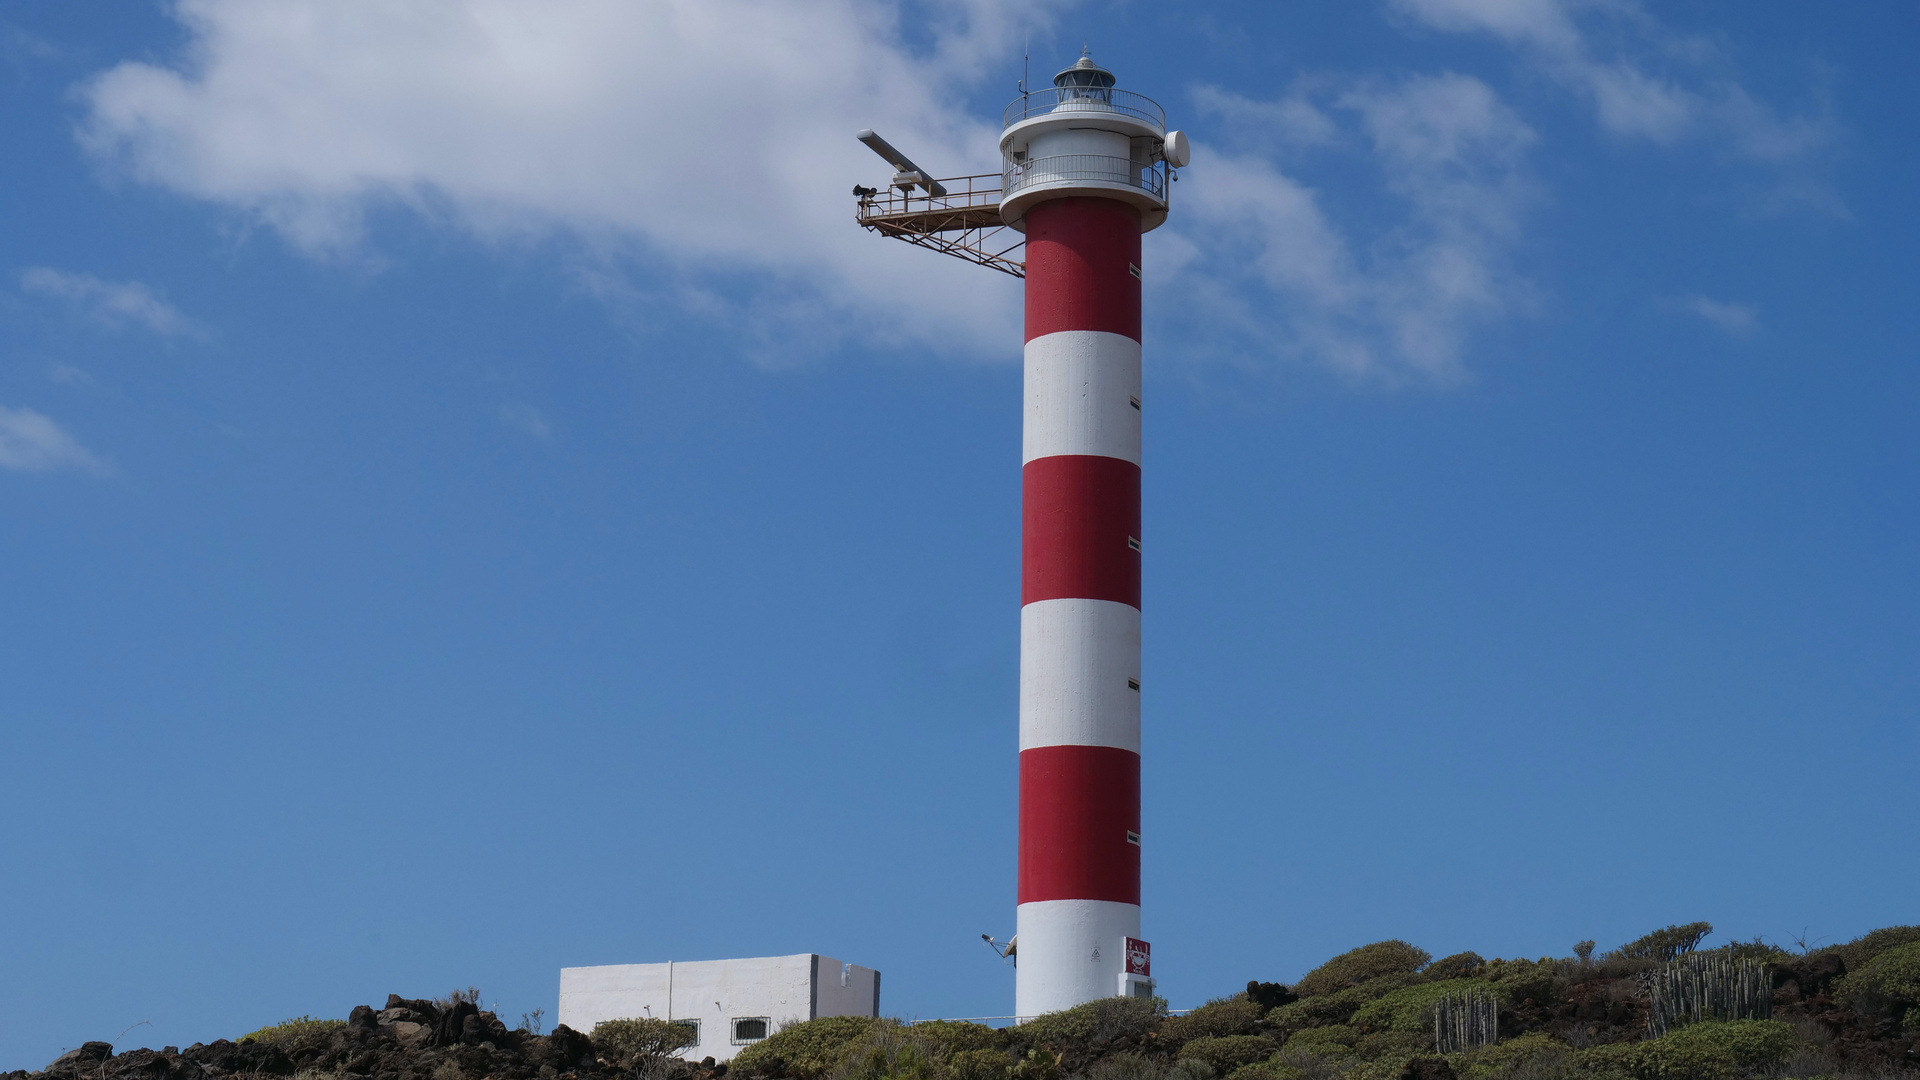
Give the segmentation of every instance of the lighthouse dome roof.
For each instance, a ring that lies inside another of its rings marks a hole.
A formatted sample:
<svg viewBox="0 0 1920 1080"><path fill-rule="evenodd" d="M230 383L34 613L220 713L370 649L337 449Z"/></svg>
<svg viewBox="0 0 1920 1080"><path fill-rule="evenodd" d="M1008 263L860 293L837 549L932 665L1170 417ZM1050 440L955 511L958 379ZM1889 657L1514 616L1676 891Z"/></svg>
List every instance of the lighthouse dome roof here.
<svg viewBox="0 0 1920 1080"><path fill-rule="evenodd" d="M1072 65L1058 73L1053 80L1056 87L1112 88L1117 80L1111 72L1095 63L1089 53L1083 50L1082 56Z"/></svg>

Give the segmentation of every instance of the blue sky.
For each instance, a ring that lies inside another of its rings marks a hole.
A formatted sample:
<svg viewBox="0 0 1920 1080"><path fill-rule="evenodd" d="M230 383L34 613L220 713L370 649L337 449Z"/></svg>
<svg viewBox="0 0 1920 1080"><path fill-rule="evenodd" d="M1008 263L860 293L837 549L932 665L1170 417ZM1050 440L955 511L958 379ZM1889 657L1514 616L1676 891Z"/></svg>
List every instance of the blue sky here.
<svg viewBox="0 0 1920 1080"><path fill-rule="evenodd" d="M987 172L1025 42L1044 75L1083 44L1194 137L1168 226L1146 239L1145 924L1164 992L1178 1007L1304 970L1356 943L1403 936L1438 954L1541 955L1704 917L1726 936L1839 940L1920 917L1913 792L1920 747L1920 496L1916 492L1914 8L1898 3L1638 6L1626 0L1387 0L1349 5L778 2L40 3L0 2L0 702L1 1068L37 1067L85 1039L182 1046L298 1015L477 983L508 1018L555 1003L559 966L816 951L883 969L887 1010L925 1017L1005 1013L1012 979L977 938L1012 930L1018 591L1018 282L858 231L846 189L885 177L851 133L872 125L938 173Z"/></svg>

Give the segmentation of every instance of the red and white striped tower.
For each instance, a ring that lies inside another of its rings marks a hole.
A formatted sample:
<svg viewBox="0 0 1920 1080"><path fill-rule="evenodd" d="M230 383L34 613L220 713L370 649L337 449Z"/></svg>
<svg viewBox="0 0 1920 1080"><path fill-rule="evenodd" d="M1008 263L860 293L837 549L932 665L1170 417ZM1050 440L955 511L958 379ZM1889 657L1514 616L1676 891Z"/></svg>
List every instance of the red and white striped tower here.
<svg viewBox="0 0 1920 1080"><path fill-rule="evenodd" d="M1085 56L1055 78L1054 89L1025 95L1009 107L1004 133L1001 217L1026 234L1025 379L1016 1014L1029 1017L1104 997L1152 993L1147 947L1140 939L1141 613L1141 234L1166 220L1169 168L1186 164L1185 139L1165 129L1164 114L1151 100L1115 88L1113 75Z"/></svg>

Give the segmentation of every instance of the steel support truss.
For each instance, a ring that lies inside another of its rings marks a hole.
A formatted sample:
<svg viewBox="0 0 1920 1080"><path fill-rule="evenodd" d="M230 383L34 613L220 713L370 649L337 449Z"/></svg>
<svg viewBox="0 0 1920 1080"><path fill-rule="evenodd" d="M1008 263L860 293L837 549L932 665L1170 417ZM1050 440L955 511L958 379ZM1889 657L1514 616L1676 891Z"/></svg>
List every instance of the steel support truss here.
<svg viewBox="0 0 1920 1080"><path fill-rule="evenodd" d="M1024 235L1007 227L999 214L1002 174L992 174L938 179L937 183L946 189L944 195L934 196L910 188L858 189L857 223L870 230L1015 276L1024 278Z"/></svg>

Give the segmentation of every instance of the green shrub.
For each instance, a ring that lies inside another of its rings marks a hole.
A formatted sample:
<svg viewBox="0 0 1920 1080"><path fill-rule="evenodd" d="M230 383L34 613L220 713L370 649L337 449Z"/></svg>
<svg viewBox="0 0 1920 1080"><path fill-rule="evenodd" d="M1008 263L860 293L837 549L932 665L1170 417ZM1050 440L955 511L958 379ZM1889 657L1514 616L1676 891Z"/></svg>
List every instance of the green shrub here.
<svg viewBox="0 0 1920 1080"><path fill-rule="evenodd" d="M1139 1038L1156 1029L1167 1019L1165 1000L1115 997L1095 1000L1072 1008L1044 1015L1009 1030L1011 1042L1021 1046L1101 1042L1123 1035Z"/></svg>
<svg viewBox="0 0 1920 1080"><path fill-rule="evenodd" d="M1248 1035L1256 1033L1266 1009L1243 993L1229 998L1211 1000L1183 1016L1169 1018L1159 1029L1162 1041L1179 1042L1206 1036Z"/></svg>
<svg viewBox="0 0 1920 1080"><path fill-rule="evenodd" d="M1297 1064L1276 1057L1267 1061L1244 1066L1228 1076L1225 1080L1309 1080L1314 1075Z"/></svg>
<svg viewBox="0 0 1920 1080"><path fill-rule="evenodd" d="M1165 1075L1164 1080L1214 1080L1216 1074L1211 1066L1199 1060L1183 1058L1174 1063Z"/></svg>
<svg viewBox="0 0 1920 1080"><path fill-rule="evenodd" d="M1500 985L1504 992L1503 1001L1524 1001L1530 998L1540 1003L1561 999L1558 984L1566 978L1559 962L1548 958L1536 960L1515 959L1511 960L1497 959L1485 966L1483 977Z"/></svg>
<svg viewBox="0 0 1920 1080"><path fill-rule="evenodd" d="M1625 959L1650 959L1669 962L1684 953L1693 951L1703 939L1713 932L1712 924L1704 922L1695 922L1683 925L1672 925L1652 932L1615 950L1615 955Z"/></svg>
<svg viewBox="0 0 1920 1080"><path fill-rule="evenodd" d="M1268 1012L1267 1022L1283 1037L1306 1028L1345 1023L1364 1005L1391 992L1421 982L1421 977L1412 973L1384 976L1332 994L1303 999Z"/></svg>
<svg viewBox="0 0 1920 1080"><path fill-rule="evenodd" d="M1832 947L1831 951L1839 953L1849 972L1857 971L1863 968L1878 955L1893 948L1920 942L1920 926L1905 925L1877 929L1844 945Z"/></svg>
<svg viewBox="0 0 1920 1080"><path fill-rule="evenodd" d="M285 1020L278 1024L264 1027L241 1037L236 1042L252 1041L262 1045L279 1045L302 1039L309 1036L327 1033L345 1027L345 1021L336 1019L320 1019L307 1015Z"/></svg>
<svg viewBox="0 0 1920 1080"><path fill-rule="evenodd" d="M1017 1060L1010 1073L1010 1080L1058 1080L1062 1073L1060 1057L1049 1050L1037 1047L1027 1050L1024 1056Z"/></svg>
<svg viewBox="0 0 1920 1080"><path fill-rule="evenodd" d="M831 1074L834 1080L943 1080L941 1064L931 1041L916 1036L911 1029L895 1022L874 1025L848 1048L840 1063Z"/></svg>
<svg viewBox="0 0 1920 1080"><path fill-rule="evenodd" d="M1203 1061L1219 1074L1227 1074L1243 1066L1264 1060L1272 1055L1279 1047L1272 1039L1257 1035L1223 1035L1219 1036L1203 1036L1188 1041L1182 1050L1182 1057Z"/></svg>
<svg viewBox="0 0 1920 1080"><path fill-rule="evenodd" d="M1835 983L1834 996L1840 1003L1860 1011L1903 1016L1906 1010L1920 1005L1920 940L1879 951L1859 969L1844 976Z"/></svg>
<svg viewBox="0 0 1920 1080"><path fill-rule="evenodd" d="M1396 1065L1422 1053L1431 1054L1434 1050L1431 1032L1389 1031L1378 1031L1362 1035L1352 1047L1355 1056L1364 1061L1392 1060Z"/></svg>
<svg viewBox="0 0 1920 1080"><path fill-rule="evenodd" d="M1296 1051L1306 1050L1315 1051L1335 1047L1346 1049L1353 1047L1359 1040L1359 1032L1343 1023L1306 1029L1295 1034L1286 1041L1286 1048Z"/></svg>
<svg viewBox="0 0 1920 1080"><path fill-rule="evenodd" d="M766 1039L743 1048L731 1061L731 1068L751 1073L768 1072L804 1080L817 1080L834 1072L856 1046L876 1028L883 1025L899 1025L896 1020L859 1017L824 1017L787 1026Z"/></svg>
<svg viewBox="0 0 1920 1080"><path fill-rule="evenodd" d="M1225 1080L1345 1080L1351 1075L1356 1063L1347 1047L1335 1044L1317 1047L1284 1048L1265 1061L1242 1067L1228 1076Z"/></svg>
<svg viewBox="0 0 1920 1080"><path fill-rule="evenodd" d="M698 1042L698 1030L690 1025L673 1023L661 1018L631 1018L605 1021L595 1025L589 1036L597 1053L607 1060L624 1067L643 1060L671 1055Z"/></svg>
<svg viewBox="0 0 1920 1080"><path fill-rule="evenodd" d="M1013 1064L1011 1057L1004 1050L996 1049L977 1048L959 1050L951 1054L946 1063L948 1074L952 1080L1006 1080Z"/></svg>
<svg viewBox="0 0 1920 1080"><path fill-rule="evenodd" d="M1704 1021L1687 1026L1661 1038L1637 1043L1606 1045L1575 1052L1575 1062L1583 1072L1620 1074L1640 1080L1731 1080L1747 1071L1758 1069L1780 1061L1793 1048L1795 1036L1791 1026L1774 1020L1742 1020L1738 1021Z"/></svg>
<svg viewBox="0 0 1920 1080"><path fill-rule="evenodd" d="M1451 955L1435 961L1425 967L1423 973L1427 978L1436 980L1469 978L1477 975L1486 962L1478 953L1468 951Z"/></svg>
<svg viewBox="0 0 1920 1080"><path fill-rule="evenodd" d="M1326 995L1384 976L1415 973L1431 959L1430 954L1404 941L1388 940L1363 946L1336 956L1304 976L1294 987L1294 991L1304 997Z"/></svg>
<svg viewBox="0 0 1920 1080"><path fill-rule="evenodd" d="M1352 1025L1359 1030L1386 1030L1433 1033L1433 1009L1447 994L1460 995L1473 992L1491 994L1505 1004L1509 999L1500 986L1484 979L1453 979L1447 981L1418 984L1393 991L1363 1006L1351 1018Z"/></svg>
<svg viewBox="0 0 1920 1080"><path fill-rule="evenodd" d="M1544 1033L1532 1033L1484 1047L1448 1055L1447 1059L1461 1080L1489 1080L1517 1075L1551 1076L1558 1074L1569 1053L1566 1045Z"/></svg>
<svg viewBox="0 0 1920 1080"><path fill-rule="evenodd" d="M1155 1061L1141 1054L1124 1052L1108 1055L1094 1062L1085 1072L1086 1080L1162 1080L1163 1070Z"/></svg>
<svg viewBox="0 0 1920 1080"><path fill-rule="evenodd" d="M965 1021L946 1020L921 1021L910 1026L911 1033L917 1038L928 1042L940 1057L976 1050L1004 1051L1011 1039L1008 1031Z"/></svg>

